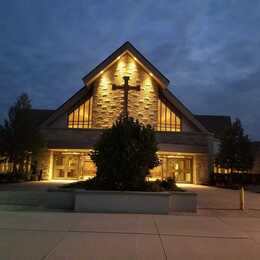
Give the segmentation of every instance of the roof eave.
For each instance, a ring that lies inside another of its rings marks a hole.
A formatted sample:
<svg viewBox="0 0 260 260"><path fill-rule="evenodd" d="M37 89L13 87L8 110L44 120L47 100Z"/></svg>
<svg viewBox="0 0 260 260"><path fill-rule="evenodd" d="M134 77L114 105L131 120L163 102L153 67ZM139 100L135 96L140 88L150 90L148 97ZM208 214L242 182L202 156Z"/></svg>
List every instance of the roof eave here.
<svg viewBox="0 0 260 260"><path fill-rule="evenodd" d="M82 79L84 83L84 84L88 85L92 83L95 79L101 75L105 69L107 69L115 63L118 59L119 58L126 53L128 53L133 57L134 57L138 64L142 66L148 73L151 72L150 75L152 74L153 78L163 87L167 87L169 84L169 80L151 63L129 42L126 42L98 65L85 76Z"/></svg>
<svg viewBox="0 0 260 260"><path fill-rule="evenodd" d="M178 107L176 108L179 109L181 113L185 115L189 121L191 121L195 127L204 133L209 135L213 135L198 121L200 120L196 119L192 112L172 93L169 89L165 89L164 91L163 89L163 95L167 98L169 102Z"/></svg>

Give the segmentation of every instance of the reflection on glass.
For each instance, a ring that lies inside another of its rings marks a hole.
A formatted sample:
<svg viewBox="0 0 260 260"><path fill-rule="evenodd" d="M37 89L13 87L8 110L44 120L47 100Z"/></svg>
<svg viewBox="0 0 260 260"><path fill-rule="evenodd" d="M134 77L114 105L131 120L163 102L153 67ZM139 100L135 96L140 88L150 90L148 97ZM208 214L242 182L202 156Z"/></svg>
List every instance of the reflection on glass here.
<svg viewBox="0 0 260 260"><path fill-rule="evenodd" d="M180 132L181 130L181 121L180 117L175 114L167 104L159 99L158 101L157 124L157 131L167 131Z"/></svg>
<svg viewBox="0 0 260 260"><path fill-rule="evenodd" d="M92 97L74 109L68 116L68 127L71 128L91 128L92 124L92 107L93 99Z"/></svg>

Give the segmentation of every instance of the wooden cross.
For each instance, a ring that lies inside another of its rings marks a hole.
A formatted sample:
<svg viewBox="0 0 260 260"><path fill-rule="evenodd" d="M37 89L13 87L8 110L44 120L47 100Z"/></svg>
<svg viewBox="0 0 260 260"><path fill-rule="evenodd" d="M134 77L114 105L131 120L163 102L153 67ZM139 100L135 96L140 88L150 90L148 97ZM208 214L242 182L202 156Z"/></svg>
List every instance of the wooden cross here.
<svg viewBox="0 0 260 260"><path fill-rule="evenodd" d="M123 89L124 91L124 101L123 112L123 116L128 117L128 94L129 90L133 90L140 91L140 85L134 86L132 86L128 84L130 78L129 76L125 76L123 77L124 81L124 84L119 86L114 84L112 86L112 90Z"/></svg>

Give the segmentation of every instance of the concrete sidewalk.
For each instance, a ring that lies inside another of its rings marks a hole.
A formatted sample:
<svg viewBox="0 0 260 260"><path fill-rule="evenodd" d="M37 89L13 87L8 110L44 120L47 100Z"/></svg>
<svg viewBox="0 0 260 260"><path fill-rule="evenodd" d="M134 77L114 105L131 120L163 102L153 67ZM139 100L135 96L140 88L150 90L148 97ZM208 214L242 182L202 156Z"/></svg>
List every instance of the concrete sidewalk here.
<svg viewBox="0 0 260 260"><path fill-rule="evenodd" d="M181 187L188 191L194 192L198 194L198 209L230 210L235 210L239 209L240 205L240 190L235 190L215 187L202 185L184 184L177 184ZM245 205L247 209L254 210L260 210L260 193L251 192L246 190L245 193Z"/></svg>
<svg viewBox="0 0 260 260"><path fill-rule="evenodd" d="M260 218L254 217L222 217L190 216L118 214L95 214L32 212L9 212L1 211L0 216L0 259L34 259L78 259L109 259L113 260L136 259L160 260L165 259L246 259L259 259L260 245Z"/></svg>

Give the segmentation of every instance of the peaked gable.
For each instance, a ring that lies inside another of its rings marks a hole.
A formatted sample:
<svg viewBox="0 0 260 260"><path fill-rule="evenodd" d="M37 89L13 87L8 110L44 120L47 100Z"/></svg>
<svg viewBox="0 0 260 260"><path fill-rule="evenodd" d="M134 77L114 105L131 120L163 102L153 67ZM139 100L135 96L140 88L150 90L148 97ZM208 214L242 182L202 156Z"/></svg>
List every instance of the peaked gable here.
<svg viewBox="0 0 260 260"><path fill-rule="evenodd" d="M144 70L150 74L162 87L167 87L169 83L169 80L152 64L129 42L128 41L125 43L115 51L98 65L85 76L82 79L85 84L88 85L91 83L118 60L122 56L127 53L133 57L138 64L142 66Z"/></svg>
<svg viewBox="0 0 260 260"><path fill-rule="evenodd" d="M133 91L129 93L130 102L129 103L130 115L136 118L146 124L148 123L156 127L158 123L157 112L157 100L159 100L161 94L174 109L173 112L178 112L175 121L177 121L182 117L194 130L209 134L209 132L200 122L168 89L169 80L164 76L141 54L137 51L131 43L126 42L106 59L86 75L83 79L85 86L81 89L67 101L56 110L42 125L42 127L47 127L51 125L60 118L63 120L63 125L54 123L53 127L65 127L66 123L66 118L72 110L81 102L93 95L93 100L93 128L103 128L110 127L113 122L120 114L122 99L122 91L112 91L112 84L120 84L121 77L125 72L125 68L131 75L130 80L133 80L133 84L141 84L141 89L139 93ZM132 63L137 65L127 68ZM121 63L123 64L122 73L121 72Z"/></svg>
<svg viewBox="0 0 260 260"><path fill-rule="evenodd" d="M162 96L167 99L170 104L177 109L182 116L183 116L197 128L201 132L209 134L209 132L192 113L174 94L170 91L167 89L163 89L161 92Z"/></svg>
<svg viewBox="0 0 260 260"><path fill-rule="evenodd" d="M42 122L41 127L46 127L50 125L61 116L69 112L80 102L88 98L91 94L91 90L90 86L89 88L85 86L78 91L69 99L65 102L52 113L46 120Z"/></svg>
<svg viewBox="0 0 260 260"><path fill-rule="evenodd" d="M212 133L217 137L221 137L222 134L225 129L231 127L232 121L231 123L231 118L230 116L216 115L195 115L196 119L198 119L201 123L208 131Z"/></svg>

